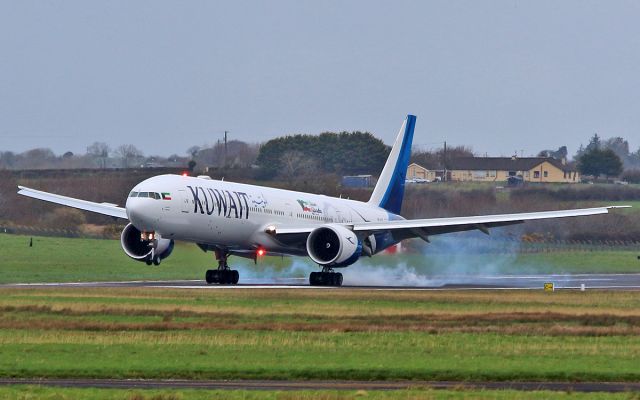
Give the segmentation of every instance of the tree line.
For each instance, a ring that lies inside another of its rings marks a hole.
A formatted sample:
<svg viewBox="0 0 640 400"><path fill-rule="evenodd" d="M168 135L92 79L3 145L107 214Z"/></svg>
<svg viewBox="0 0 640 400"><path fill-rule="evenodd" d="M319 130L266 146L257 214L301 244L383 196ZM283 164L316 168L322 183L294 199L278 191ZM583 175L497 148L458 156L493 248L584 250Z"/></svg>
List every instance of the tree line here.
<svg viewBox="0 0 640 400"><path fill-rule="evenodd" d="M156 156L145 156L143 152L136 147L129 144L121 145L113 149L104 142L95 142L86 148L86 152L82 154L74 154L71 150L57 156L50 148L39 148L31 149L21 153L15 153L11 151L0 151L0 169L11 169L15 170L32 169L62 169L95 168L101 169L114 168L133 168L153 166L178 167L185 165L189 158L175 154L166 157Z"/></svg>
<svg viewBox="0 0 640 400"><path fill-rule="evenodd" d="M38 169L167 167L188 168L196 173L208 173L212 170L247 170L246 175L258 180L284 179L288 182L305 180L319 174L349 175L362 174L378 175L391 148L368 132L325 132L318 135L301 134L278 137L263 143L248 143L237 140L205 146L190 146L183 155L173 154L167 157L159 156L145 156L141 150L130 144L121 145L114 148L103 142L95 142L87 147L84 154L65 153L57 156L50 149L38 148L19 153L0 151L0 169ZM595 133L586 146L581 145L571 160L566 145L554 150L541 150L537 156L563 159L576 168L584 175L607 178L621 176L632 183L640 182L640 149L632 152L627 140L618 136L603 140ZM411 160L429 169L446 169L454 158L475 156L472 148L462 145L425 151L418 149L413 150Z"/></svg>

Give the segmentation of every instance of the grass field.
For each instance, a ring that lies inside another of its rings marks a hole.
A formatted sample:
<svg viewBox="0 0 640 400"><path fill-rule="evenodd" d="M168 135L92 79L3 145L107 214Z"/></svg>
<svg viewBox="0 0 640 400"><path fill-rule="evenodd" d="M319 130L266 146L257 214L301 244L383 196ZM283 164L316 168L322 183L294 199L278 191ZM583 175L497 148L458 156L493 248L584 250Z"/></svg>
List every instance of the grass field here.
<svg viewBox="0 0 640 400"><path fill-rule="evenodd" d="M118 240L81 239L33 237L33 247L29 247L30 236L0 234L0 246L2 253L0 264L0 283L99 281L150 279L203 279L205 270L216 265L212 252L205 253L192 244L178 243L172 255L159 266L148 266L130 259L123 253ZM360 281L365 275L374 276L379 273L388 283L388 274L408 272L421 278L411 283L419 285L428 281L430 277L450 274L535 273L640 272L640 262L636 259L640 251L620 250L608 250L588 252L574 251L555 251L551 253L520 254L516 249L507 253L483 253L475 250L487 247L496 249L503 244L490 238L482 237L474 249L467 250L454 235L434 238L433 244L426 247L425 254L395 255L391 256L382 254L369 259L364 257L356 264L344 270L346 282L352 284L366 284L372 281ZM259 260L256 266L252 261L235 257L231 264L240 270L241 280L250 277L304 277L317 268L305 258L290 258L268 257Z"/></svg>
<svg viewBox="0 0 640 400"><path fill-rule="evenodd" d="M640 297L634 292L496 292L385 292L322 290L242 290L226 291L142 289L0 289L0 377L77 377L250 379L461 380L506 380L637 381L640 377Z"/></svg>
<svg viewBox="0 0 640 400"><path fill-rule="evenodd" d="M0 399L48 399L55 400L74 399L97 400L114 400L118 399L141 400L218 399L241 400L342 400L363 399L386 400L449 399L453 400L468 399L500 399L509 400L542 399L614 400L630 400L638 397L630 393L609 394L605 393L572 393L543 391L535 392L522 392L507 390L503 391L489 390L484 391L450 390L437 391L424 389L393 391L288 391L283 392L184 390L126 390L104 389L66 389L16 386L7 388L0 388Z"/></svg>
<svg viewBox="0 0 640 400"><path fill-rule="evenodd" d="M640 201L592 201L588 202L577 202L576 205L578 207L586 207L609 206L631 206L630 208L617 210L614 212L622 214L636 214L640 213Z"/></svg>

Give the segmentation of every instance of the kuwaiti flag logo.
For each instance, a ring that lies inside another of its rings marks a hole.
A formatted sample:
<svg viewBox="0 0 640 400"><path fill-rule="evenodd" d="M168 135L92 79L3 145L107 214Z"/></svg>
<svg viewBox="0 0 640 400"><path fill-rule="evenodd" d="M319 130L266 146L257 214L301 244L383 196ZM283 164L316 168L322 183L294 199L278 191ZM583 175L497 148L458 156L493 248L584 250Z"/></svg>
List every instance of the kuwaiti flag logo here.
<svg viewBox="0 0 640 400"><path fill-rule="evenodd" d="M171 200L171 195L172 194L164 192L166 193L161 193L163 201L164 200Z"/></svg>

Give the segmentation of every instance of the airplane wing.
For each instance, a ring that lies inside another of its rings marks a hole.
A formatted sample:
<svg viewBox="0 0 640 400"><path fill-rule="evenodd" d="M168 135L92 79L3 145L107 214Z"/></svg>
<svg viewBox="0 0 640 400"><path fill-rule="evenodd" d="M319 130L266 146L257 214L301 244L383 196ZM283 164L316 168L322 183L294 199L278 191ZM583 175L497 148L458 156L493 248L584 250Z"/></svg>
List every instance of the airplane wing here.
<svg viewBox="0 0 640 400"><path fill-rule="evenodd" d="M380 222L362 222L346 225L355 232L363 232L372 233L382 231L403 231L413 236L417 236L425 239L430 235L440 234L472 230L479 230L487 234L489 228L518 224L526 221L559 218L606 214L612 209L630 207L628 206L609 206L592 208L555 211L535 212L463 217L399 220ZM309 233L316 227L288 227L276 227L275 235L284 234Z"/></svg>
<svg viewBox="0 0 640 400"><path fill-rule="evenodd" d="M110 216L124 219L128 219L125 208L109 203L99 203L87 201L50 193L37 190L21 186L18 186L18 194L37 199L50 202L57 204Z"/></svg>

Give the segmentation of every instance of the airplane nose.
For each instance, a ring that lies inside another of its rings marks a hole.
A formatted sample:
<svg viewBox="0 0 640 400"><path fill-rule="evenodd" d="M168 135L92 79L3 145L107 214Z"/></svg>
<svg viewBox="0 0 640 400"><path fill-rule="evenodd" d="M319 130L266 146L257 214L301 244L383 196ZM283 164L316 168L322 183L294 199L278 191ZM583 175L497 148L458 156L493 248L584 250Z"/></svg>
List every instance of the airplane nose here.
<svg viewBox="0 0 640 400"><path fill-rule="evenodd" d="M155 200L142 198L128 198L125 207L129 220L137 229L145 231L155 231L160 218L160 212L153 207Z"/></svg>

